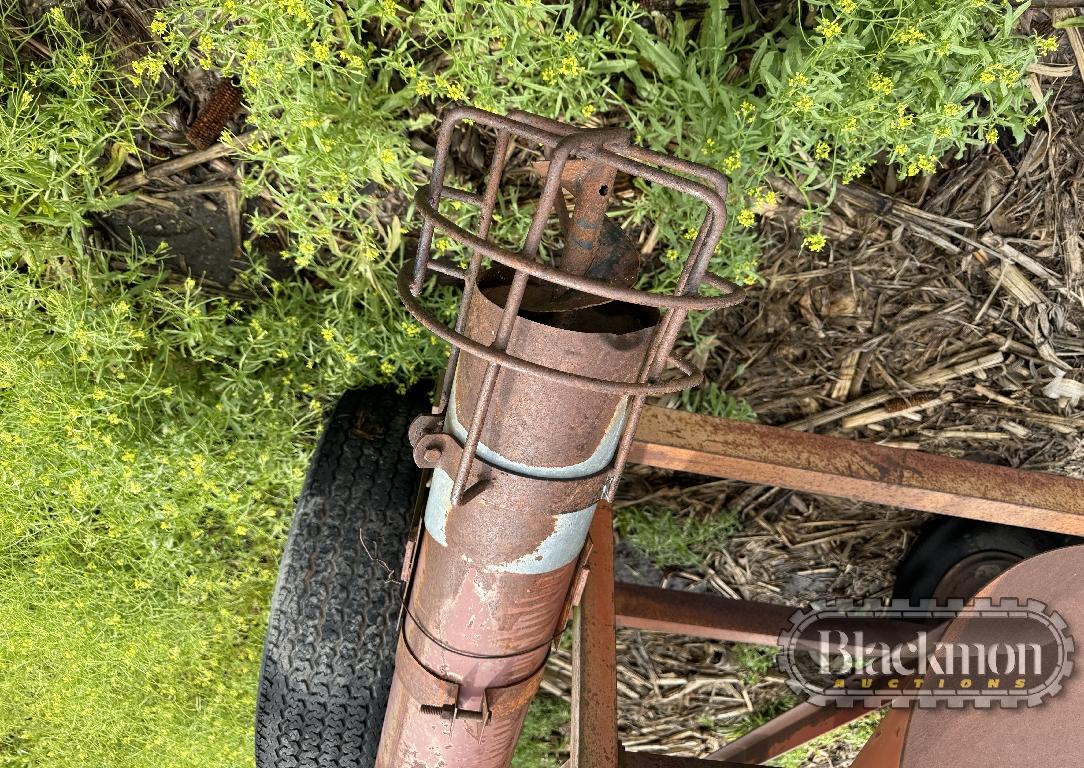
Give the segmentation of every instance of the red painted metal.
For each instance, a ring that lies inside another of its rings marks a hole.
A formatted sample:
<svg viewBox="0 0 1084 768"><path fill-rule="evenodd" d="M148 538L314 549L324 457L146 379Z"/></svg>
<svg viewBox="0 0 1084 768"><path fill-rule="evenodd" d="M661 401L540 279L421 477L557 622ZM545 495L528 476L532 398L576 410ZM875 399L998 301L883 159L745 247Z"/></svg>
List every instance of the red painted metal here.
<svg viewBox="0 0 1084 768"><path fill-rule="evenodd" d="M620 768L758 768L753 765L745 763L739 763L731 761L723 762L714 761L708 762L703 759L679 756L670 756L644 752L630 752L626 751L621 754Z"/></svg>
<svg viewBox="0 0 1084 768"><path fill-rule="evenodd" d="M803 702L764 724L748 734L726 745L709 755L706 760L717 761L735 761L759 764L779 756L835 729L870 713L868 709L858 706L847 708L823 707Z"/></svg>
<svg viewBox="0 0 1084 768"><path fill-rule="evenodd" d="M615 585L615 609L617 625L621 627L709 638L722 641L768 646L777 646L781 633L790 626L796 609L783 605L725 598L715 595L664 589L620 582ZM931 629L928 625L883 619L868 620L851 619L844 622L821 622L818 627L826 631L847 629L850 636L860 632L866 643L882 642L892 646L912 640L918 631Z"/></svg>
<svg viewBox="0 0 1084 768"><path fill-rule="evenodd" d="M852 763L851 768L900 768L904 740L909 726L912 709L890 709L872 736Z"/></svg>
<svg viewBox="0 0 1084 768"><path fill-rule="evenodd" d="M912 712L904 739L900 768L923 768L930 765L950 765L956 768L985 768L992 765L1007 768L1056 768L1080 764L1084 746L1081 712L1084 708L1084 685L1078 675L1063 680L1060 692L1035 706L1014 708L995 706L988 708L969 707L947 714L936 709L917 709ZM977 596L994 599L1038 600L1044 605L1048 614L1057 613L1071 631L1084 625L1084 591L1080 588L1084 573L1084 546L1072 546L1044 553L1015 565L981 590ZM944 640L956 643L990 643L989 629L980 620L962 618L953 621L945 631Z"/></svg>

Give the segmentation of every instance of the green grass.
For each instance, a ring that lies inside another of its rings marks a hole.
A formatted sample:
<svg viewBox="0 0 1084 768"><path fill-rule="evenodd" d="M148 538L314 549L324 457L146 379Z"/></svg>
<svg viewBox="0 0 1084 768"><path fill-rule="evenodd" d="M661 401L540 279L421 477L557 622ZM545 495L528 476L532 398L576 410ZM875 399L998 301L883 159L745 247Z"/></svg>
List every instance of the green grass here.
<svg viewBox="0 0 1084 768"><path fill-rule="evenodd" d="M569 703L563 699L542 692L532 701L516 751L511 768L558 768L564 763L560 754L568 749L568 731L571 715Z"/></svg>
<svg viewBox="0 0 1084 768"><path fill-rule="evenodd" d="M732 512L720 512L709 515L698 515L679 512L669 508L644 505L635 505L621 508L615 513L615 526L619 534L643 552L661 567L702 563L709 555L725 546L727 539L737 526L737 520Z"/></svg>
<svg viewBox="0 0 1084 768"><path fill-rule="evenodd" d="M883 712L873 711L857 720L833 730L828 733L769 762L768 764L780 768L800 768L815 757L825 754L829 747L840 744L847 744L856 752L861 749L872 736L883 717Z"/></svg>
<svg viewBox="0 0 1084 768"><path fill-rule="evenodd" d="M778 671L776 660L779 652L777 648L737 643L732 647L733 661L745 685L754 685L758 683L773 670Z"/></svg>

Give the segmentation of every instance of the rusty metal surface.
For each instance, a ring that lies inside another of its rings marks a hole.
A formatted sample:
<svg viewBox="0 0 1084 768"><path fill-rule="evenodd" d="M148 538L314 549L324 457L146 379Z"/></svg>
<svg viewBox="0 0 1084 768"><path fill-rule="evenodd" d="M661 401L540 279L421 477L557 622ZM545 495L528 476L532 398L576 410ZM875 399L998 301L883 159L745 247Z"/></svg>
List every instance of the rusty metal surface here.
<svg viewBox="0 0 1084 768"><path fill-rule="evenodd" d="M576 712L590 730L579 729L572 751L590 768L617 768L611 521L609 508L597 515L596 501L612 496L643 398L695 385L702 376L671 352L688 309L716 309L741 301L737 287L706 272L725 221L725 178L715 172L630 146L628 129L579 129L521 113L502 118L470 107L455 107L446 116L439 133L431 183L419 190L415 201L423 219L417 258L400 272L398 293L421 324L454 346L436 417L419 418L410 429L416 464L432 471L421 536L410 552L412 563L396 668L377 766L504 768L508 763L528 704L538 686L549 647L562 628L578 591L593 608L578 614L580 663L575 674L583 692ZM704 218L673 295L632 290L639 269L639 251L606 215L617 173L631 174L697 197L705 206ZM523 245L517 252L499 246L488 238L505 162L517 141L542 147L548 154L543 187ZM496 143L483 194L445 186L453 130L464 120L496 131ZM431 273L463 281L463 299L454 325L449 328L427 313L418 297ZM543 238L552 211L563 222L565 243L558 270L539 259ZM480 224L470 232L440 214L442 198L479 208ZM433 256L430 246L437 230L470 250L466 267ZM593 519L596 550L584 546ZM723 296L700 296L703 283ZM596 572L584 581L584 564Z"/></svg>
<svg viewBox="0 0 1084 768"><path fill-rule="evenodd" d="M823 707L807 703L801 703L740 738L726 745L705 758L712 761L735 761L759 764L800 746L836 728L869 714L869 710L858 706L849 708Z"/></svg>
<svg viewBox="0 0 1084 768"><path fill-rule="evenodd" d="M702 376L672 353L688 310L730 307L743 298L740 289L706 271L725 225L726 179L720 172L633 146L626 129L583 129L517 111L504 118L469 107L453 107L440 125L431 181L414 198L423 220L416 259L400 272L399 295L421 324L453 346L436 418L419 419L410 432L417 464L433 471L421 536L410 550L413 566L378 766L506 768L552 643L582 588L574 651L572 768L681 768L702 760L621 754L616 729L615 625L696 635L774 645L792 609L613 584L611 500L626 461L1050 530L1084 535L1084 482L776 429L645 407L646 397L694 386ZM605 214L619 172L698 198L706 210L672 294L633 290L639 261L637 250ZM505 163L517 144L543 148L548 160L538 165L545 179L525 241L519 251L498 245L489 236ZM865 709L826 709L804 704L714 754L711 759L761 762L865 713ZM466 121L496 133L494 152L482 194L445 185L454 130ZM425 311L419 296L432 274L463 282L463 301L450 328ZM555 211L565 234L557 268L539 259L544 234ZM437 230L469 249L466 267L433 256L430 245ZM480 222L472 232L441 214L442 199L478 208ZM909 624L890 637L901 641L915 631ZM703 285L723 295L701 295Z"/></svg>
<svg viewBox="0 0 1084 768"><path fill-rule="evenodd" d="M629 458L636 463L937 513L1084 536L1084 480L990 465L927 453L651 407L644 409Z"/></svg>
<svg viewBox="0 0 1084 768"><path fill-rule="evenodd" d="M616 632L613 607L614 599L612 507L606 502L600 502L591 530L593 549L588 562L589 573L581 604L575 614L574 626L572 683L573 697L570 745L571 757L569 761L571 768L617 768L619 749L617 726L616 655Z"/></svg>
<svg viewBox="0 0 1084 768"><path fill-rule="evenodd" d="M512 464L537 468L579 467L588 462L591 473L609 468L625 418L625 402L622 396L588 391L560 383L537 386L528 375L505 369L498 374L491 397L500 405L499 418L487 418L480 435L480 445L501 447L501 456ZM638 314L623 306L620 312L606 313L591 306L572 312L562 322L572 328L557 328L547 324L548 314L537 314L517 319L506 349L510 354L543 366L575 375L606 371L616 379L634 379L658 319L651 313ZM458 439L465 440L463 426L471 424L478 412L480 385L486 370L486 362L464 353L457 369L448 415ZM499 289L476 291L467 315L466 332L484 344L493 340L502 309L491 297L500 299Z"/></svg>
<svg viewBox="0 0 1084 768"><path fill-rule="evenodd" d="M1065 679L1061 691L1034 707L977 709L972 707L948 712L942 709L920 709L913 712L904 742L901 766L905 768L924 768L931 765L950 765L956 768L987 768L992 765L1007 768L1058 768L1080 764L1084 748L1084 687L1078 674ZM1057 611L1066 622L1070 633L1084 624L1084 546L1074 546L1048 552L1026 560L1007 571L978 593L978 597L1032 599L1045 603L1048 611ZM974 642L982 630L975 621L958 620L949 625L945 638L960 643Z"/></svg>
<svg viewBox="0 0 1084 768"><path fill-rule="evenodd" d="M795 609L790 606L726 598L715 595L651 587L642 585L619 582L615 586L615 604L616 620L619 627L708 638L728 642L738 642L767 646L776 646L783 631L791 626ZM862 620L854 619L840 622L824 621L817 626L825 631L847 628L850 634L860 633L867 643L882 642L892 646L911 640L920 631L930 629L929 625L883 619Z"/></svg>
<svg viewBox="0 0 1084 768"><path fill-rule="evenodd" d="M678 365L686 375L667 386L660 380L664 370L675 363L670 352L689 308L715 309L736 304L743 296L737 286L709 274L706 269L725 225L726 178L719 172L630 145L627 129L581 129L519 111L504 117L461 105L448 111L439 131L431 183L418 191L415 201L423 219L417 257L400 275L399 293L407 307L427 329L488 364L478 395L479 408L468 430L464 465L457 474L453 497L458 503L464 490L461 484L484 426L500 366L590 390L632 395L626 422L633 429L646 396L693 386L699 378L688 365ZM632 382L570 374L532 363L505 351L531 278L589 296L666 309L664 320L657 325L637 375ZM694 196L705 205L705 215L673 295L660 295L623 287L629 278L612 279L622 259L615 256L616 245L601 249L589 233L604 228L606 200L613 185L605 182L619 171ZM543 147L550 153L545 182L525 243L519 253L501 247L487 239L500 173L512 140ZM484 196L444 186L454 128L465 120L498 132L498 156L494 158ZM477 286L484 256L512 270L500 322L493 340L483 345L464 332L465 315ZM536 259L550 212L563 199L562 186L567 164L580 161L578 177L582 200L570 215L569 230L583 245L566 251L571 269L559 270ZM465 296L454 329L447 328L427 313L417 299L431 271L463 280ZM455 224L438 212L444 197L479 206L484 227L473 233ZM469 247L472 256L466 270L433 257L430 250L435 230ZM632 437L626 428L613 461L606 496L612 498ZM607 263L601 279L575 274ZM700 284L708 284L725 295L714 297L699 296ZM595 199L589 199L590 184L601 179ZM450 371L459 365L461 353L455 352Z"/></svg>
<svg viewBox="0 0 1084 768"><path fill-rule="evenodd" d="M900 708L889 710L870 739L853 762L850 768L900 768L903 745L909 725L912 708Z"/></svg>
<svg viewBox="0 0 1084 768"><path fill-rule="evenodd" d="M620 627L709 638L723 641L775 646L795 609L787 606L736 600L712 595L671 590L619 582L615 586L615 606L617 623Z"/></svg>
<svg viewBox="0 0 1084 768"><path fill-rule="evenodd" d="M704 759L682 756L671 756L642 752L634 752L624 751L621 755L619 764L621 768L759 768L747 763L708 761Z"/></svg>
<svg viewBox="0 0 1084 768"><path fill-rule="evenodd" d="M564 624L566 600L572 590L594 504L607 477L606 471L570 478L532 477L505 469L480 458L473 462L467 485L484 489L454 506L451 502L451 477L461 460L463 448L453 435L431 432L433 421L419 418L411 431L417 464L433 471L422 539L415 560L399 652L421 672L402 675L398 664L383 732L380 766L474 765L484 768L507 766L527 707L537 687L552 640ZM495 460L505 443L498 440L493 447ZM552 419L549 426L560 435L560 424ZM462 716L452 721L446 713L459 711ZM426 686L416 682L427 674L431 679ZM450 695L434 696L441 690L452 690Z"/></svg>

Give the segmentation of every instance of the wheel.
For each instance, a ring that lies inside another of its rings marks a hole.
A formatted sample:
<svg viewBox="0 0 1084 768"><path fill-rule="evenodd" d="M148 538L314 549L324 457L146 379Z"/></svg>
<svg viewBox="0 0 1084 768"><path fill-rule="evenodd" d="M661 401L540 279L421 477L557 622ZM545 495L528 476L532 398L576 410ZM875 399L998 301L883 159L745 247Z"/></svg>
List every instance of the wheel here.
<svg viewBox="0 0 1084 768"><path fill-rule="evenodd" d="M416 388L403 396L387 388L348 391L337 404L314 455L292 521L273 594L258 691L255 737L256 765L261 768L373 768L392 674L403 588L398 580L420 479L406 435L411 418L429 410L425 388Z"/></svg>
<svg viewBox="0 0 1084 768"><path fill-rule="evenodd" d="M1038 554L1076 542L1073 537L1042 531L952 517L939 517L932 520L924 526L898 567L893 594L894 598L915 600L933 598L940 600L972 597L985 585L1020 561Z"/></svg>

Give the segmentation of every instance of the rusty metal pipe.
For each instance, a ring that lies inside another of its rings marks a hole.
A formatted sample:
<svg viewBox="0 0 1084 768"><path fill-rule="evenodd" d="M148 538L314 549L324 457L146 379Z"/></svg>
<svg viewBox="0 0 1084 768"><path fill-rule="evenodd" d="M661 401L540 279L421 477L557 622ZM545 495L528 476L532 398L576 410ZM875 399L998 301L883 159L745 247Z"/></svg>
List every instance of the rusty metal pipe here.
<svg viewBox="0 0 1084 768"><path fill-rule="evenodd" d="M423 220L417 259L399 272L399 295L421 324L454 345L437 415L421 417L410 432L417 464L432 471L422 531L411 555L402 630L377 762L378 768L507 767L530 699L538 687L549 647L564 627L582 581L589 546L585 544L599 499L610 496L628 452L628 441L645 397L695 385L703 376L671 352L688 309L715 309L741 301L741 289L706 272L722 230L724 184L711 171L629 146L627 129L578 130L519 113L504 118L461 105L448 112L439 132L431 182L414 197ZM640 257L606 218L606 193L593 182L611 180L619 170L697 197L708 208L675 293L666 296L630 289ZM540 199L522 248L517 253L490 242L489 235L505 160L514 139L552 150ZM444 185L455 127L467 119L497 131L496 149L482 195ZM540 263L537 258L551 210L563 199L562 180L574 157L574 209L566 217L566 247L559 270ZM426 313L419 297L431 272L463 280L465 297L451 329ZM472 250L466 269L431 258L432 237L437 229ZM481 225L472 233L439 213L443 197L480 207ZM605 749L607 764L617 764L616 730ZM699 296L704 281L723 292L723 297ZM594 537L609 537L608 517L602 517ZM486 256L503 266L482 274ZM678 379L664 379L670 366L679 370ZM599 540L600 553L609 552L608 541ZM613 615L607 621L611 647Z"/></svg>
<svg viewBox="0 0 1084 768"><path fill-rule="evenodd" d="M623 421L626 399L618 394L591 393L495 366L466 352L460 359L450 394L444 434L420 435L414 454L433 464L434 476L425 515L425 531L412 578L400 651L400 664L411 669L393 683L378 766L466 765L496 768L507 765L530 697L537 687L550 644L561 630L587 531L606 479ZM508 336L509 352L568 370L602 369L627 379L634 379L654 326L643 325L625 333L554 328L521 316L515 319ZM471 339L497 340L508 309L490 296L508 299L512 286L503 286L507 293L476 290L463 329ZM482 488L457 504L452 495L453 476L468 449L478 451L465 482L469 489ZM488 388L493 401L502 402L501 418L484 421L472 446L465 424L476 424ZM418 684L428 675L440 684Z"/></svg>

